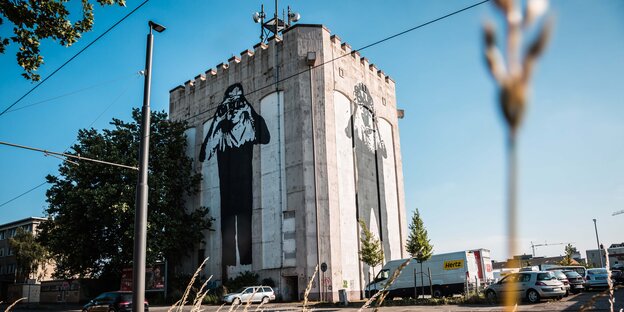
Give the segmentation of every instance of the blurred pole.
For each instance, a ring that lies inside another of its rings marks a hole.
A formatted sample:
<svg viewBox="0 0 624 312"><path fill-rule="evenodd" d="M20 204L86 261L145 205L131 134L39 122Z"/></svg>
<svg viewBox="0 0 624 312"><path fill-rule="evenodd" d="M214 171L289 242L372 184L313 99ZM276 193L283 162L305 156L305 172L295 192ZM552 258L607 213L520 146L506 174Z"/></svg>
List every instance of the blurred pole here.
<svg viewBox="0 0 624 312"><path fill-rule="evenodd" d="M151 75L152 67L152 53L153 37L152 30L159 32L164 31L164 27L151 21L148 23L150 30L147 36L146 61L144 76L144 95L142 111L141 134L139 156L139 179L137 184L135 212L134 244L133 265L133 312L143 312L145 299L145 278L146 256L146 233L148 201L148 165L149 153L150 119L151 115L150 106Z"/></svg>

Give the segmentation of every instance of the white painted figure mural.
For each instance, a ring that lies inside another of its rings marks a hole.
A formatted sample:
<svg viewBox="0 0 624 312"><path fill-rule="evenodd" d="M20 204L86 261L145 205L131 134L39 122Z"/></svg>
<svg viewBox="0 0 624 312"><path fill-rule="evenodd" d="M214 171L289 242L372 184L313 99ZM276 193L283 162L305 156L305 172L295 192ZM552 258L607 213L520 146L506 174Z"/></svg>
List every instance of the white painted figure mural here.
<svg viewBox="0 0 624 312"><path fill-rule="evenodd" d="M252 203L253 198L252 189L252 174L253 144L267 144L270 140L270 135L264 120L245 98L243 88L239 82L226 88L223 100L217 108L208 128L198 157L201 162L208 161L216 155L218 166L220 205L220 226L222 237L222 266L250 265L252 261Z"/></svg>

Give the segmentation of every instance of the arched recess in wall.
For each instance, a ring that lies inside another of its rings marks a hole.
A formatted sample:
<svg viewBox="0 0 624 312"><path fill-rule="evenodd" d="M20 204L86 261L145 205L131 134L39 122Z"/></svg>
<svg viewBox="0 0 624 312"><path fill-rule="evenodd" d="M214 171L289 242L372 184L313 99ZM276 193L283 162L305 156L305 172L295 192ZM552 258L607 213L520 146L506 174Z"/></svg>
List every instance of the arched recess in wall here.
<svg viewBox="0 0 624 312"><path fill-rule="evenodd" d="M222 269L221 261L222 257L221 204L219 174L217 157L212 157L200 163L202 177L200 195L200 205L209 208L209 213L215 220L212 225L213 231L208 232L205 237L207 254L210 257L206 265L206 271L211 272L219 272L219 277ZM202 135L202 140L208 132L209 128L212 123L213 117L204 122L202 129ZM192 159L196 160L200 151L195 149ZM187 138L195 142L195 136Z"/></svg>
<svg viewBox="0 0 624 312"><path fill-rule="evenodd" d="M349 122L351 118L352 110L352 104L350 99L343 93L335 89L333 93L336 150L336 171L338 174L338 209L340 209L340 231L341 237L340 241L342 276L342 280L349 282L350 289L359 289L360 277L358 262L358 233L357 216L355 194L356 190L355 181L355 177L354 158L352 146L352 130Z"/></svg>
<svg viewBox="0 0 624 312"><path fill-rule="evenodd" d="M379 167L384 168L379 172L383 174L383 187L382 189L384 202L381 206L385 208L385 214L382 213L382 223L386 225L387 233L387 239L384 240L384 250L389 251L389 256L394 259L400 257L401 253L401 249L400 216L399 211L396 172L396 167L394 145L394 136L392 124L387 120L383 118L378 118L377 120L380 136L386 147L386 157L377 157Z"/></svg>
<svg viewBox="0 0 624 312"><path fill-rule="evenodd" d="M290 220L283 220L283 212L286 208L285 164L284 119L284 107L283 92L274 92L267 95L260 100L260 112L266 123L271 139L269 143L259 146L260 154L260 193L261 223L261 231L262 269L268 269L279 268L283 266L295 266L295 261L294 218Z"/></svg>

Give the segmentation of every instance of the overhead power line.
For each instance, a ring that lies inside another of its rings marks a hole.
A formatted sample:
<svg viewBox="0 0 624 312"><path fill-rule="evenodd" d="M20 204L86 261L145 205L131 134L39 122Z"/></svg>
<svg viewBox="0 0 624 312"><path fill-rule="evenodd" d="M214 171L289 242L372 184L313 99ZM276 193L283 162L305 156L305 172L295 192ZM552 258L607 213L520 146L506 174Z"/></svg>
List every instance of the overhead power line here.
<svg viewBox="0 0 624 312"><path fill-rule="evenodd" d="M0 207L1 207L23 196L46 184L48 182L46 181L32 188L17 196L16 196L9 200L1 204L0 203Z"/></svg>
<svg viewBox="0 0 624 312"><path fill-rule="evenodd" d="M69 59L56 69L49 75L37 84L27 92L6 108L0 113L0 117L4 114L10 109L31 93L53 76L64 67L81 54L92 45L104 36L131 15L148 2L151 0L145 0L139 5L115 23L105 31L88 44Z"/></svg>
<svg viewBox="0 0 624 312"><path fill-rule="evenodd" d="M42 100L18 107L10 109L5 112L5 115L14 112L34 106L42 104L56 100L83 92L89 90L102 86L117 82L122 81L122 78L130 77L130 75L124 75L110 80L99 82L99 83L88 86L75 90L71 91L55 96ZM131 76L135 76L137 73L133 73Z"/></svg>
<svg viewBox="0 0 624 312"><path fill-rule="evenodd" d="M455 15L481 5L490 1L491 0L484 0L479 2L447 14L402 31L356 49L352 50L351 53L348 53L341 55L317 65L285 77L252 91L246 93L249 95L258 92L267 88L272 87L282 82L303 74L307 74L309 70L318 68L324 66L342 58L369 48L395 38L401 36L418 29ZM193 118L199 116L211 110L209 109L184 119L185 122Z"/></svg>
<svg viewBox="0 0 624 312"><path fill-rule="evenodd" d="M69 158L80 160L88 161L102 164L120 167L129 169L138 170L138 168L136 167L104 161L85 157L79 155L75 155L63 153L54 152L36 148L27 146L21 145L0 141L0 145L5 145L13 147L25 149L45 153L43 154L50 155L59 156Z"/></svg>

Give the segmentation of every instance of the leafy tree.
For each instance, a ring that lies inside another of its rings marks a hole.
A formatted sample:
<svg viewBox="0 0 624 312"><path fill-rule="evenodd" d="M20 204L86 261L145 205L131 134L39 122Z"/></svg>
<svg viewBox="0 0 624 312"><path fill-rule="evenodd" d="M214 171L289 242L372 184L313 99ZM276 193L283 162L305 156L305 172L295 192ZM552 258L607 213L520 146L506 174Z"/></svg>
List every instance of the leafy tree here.
<svg viewBox="0 0 624 312"><path fill-rule="evenodd" d="M13 251L16 259L18 276L17 276L16 280L21 282L25 281L32 276L33 273L37 273L39 266L45 264L49 258L46 249L36 241L34 235L30 232L26 231L22 228L18 228L15 236L9 239L9 246Z"/></svg>
<svg viewBox="0 0 624 312"><path fill-rule="evenodd" d="M565 246L565 255L561 262L559 263L562 265L572 265L573 263L573 259L574 255L578 253L577 249L569 243Z"/></svg>
<svg viewBox="0 0 624 312"><path fill-rule="evenodd" d="M82 17L73 23L70 19L70 15L75 16L76 12L72 13L69 9L70 5L66 4L67 0L12 0L0 0L0 26L4 21L3 16L13 27L13 36L6 38L0 37L0 53L4 53L11 40L18 45L17 62L26 71L21 75L30 80L37 81L41 78L35 72L43 62L39 47L42 39L51 39L57 41L64 46L70 46L78 40L83 32L91 31L94 21L92 0L82 0L81 11ZM96 0L101 5L108 5L117 4L125 7L125 0Z"/></svg>
<svg viewBox="0 0 624 312"><path fill-rule="evenodd" d="M45 212L51 217L40 225L39 239L52 253L57 263L56 275L60 277L76 276L95 277L119 277L122 268L131 267L133 256L135 191L138 177L137 171L83 161L78 166L66 161L59 168L59 177L49 175L46 180L53 185L47 192L48 207ZM182 259L203 238L202 231L210 228L213 220L208 215L208 209L203 207L193 211L186 211L186 198L198 192L201 175L192 173L192 160L186 156L185 123L169 121L165 112L153 112L152 116L148 178L149 192L147 234L147 264L165 258L172 272ZM111 123L112 128L99 132L94 129L79 130L77 142L72 148L73 154L126 165L137 165L140 140L140 127L141 113L137 108L133 110L133 122L128 123L115 118Z"/></svg>
<svg viewBox="0 0 624 312"><path fill-rule="evenodd" d="M428 260L432 256L433 248L428 237L427 231L421 218L418 209L415 209L411 222L409 226L409 233L406 245L406 249L410 255L420 263L421 275L421 285L424 285L422 269L422 262Z"/></svg>
<svg viewBox="0 0 624 312"><path fill-rule="evenodd" d="M381 265L384 259L384 256L381 244L379 239L375 238L373 233L369 230L366 224L363 220L359 220L359 223L362 229L362 233L363 235L360 239L360 246L359 256L360 260L366 264L373 269L373 276L375 276L374 266Z"/></svg>

